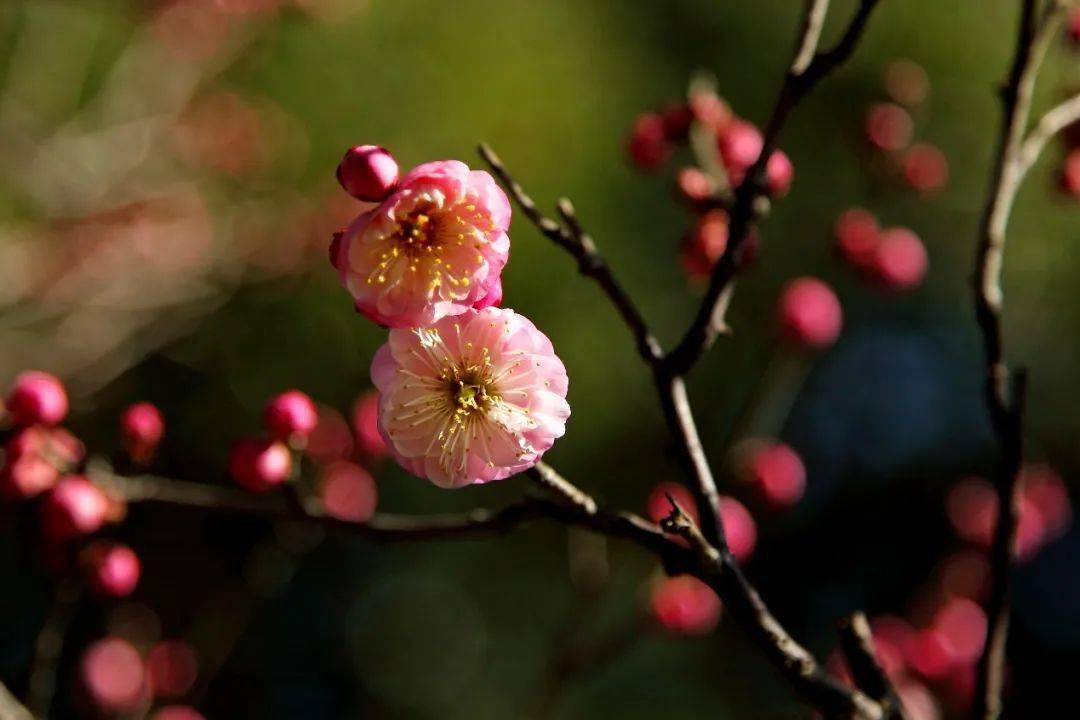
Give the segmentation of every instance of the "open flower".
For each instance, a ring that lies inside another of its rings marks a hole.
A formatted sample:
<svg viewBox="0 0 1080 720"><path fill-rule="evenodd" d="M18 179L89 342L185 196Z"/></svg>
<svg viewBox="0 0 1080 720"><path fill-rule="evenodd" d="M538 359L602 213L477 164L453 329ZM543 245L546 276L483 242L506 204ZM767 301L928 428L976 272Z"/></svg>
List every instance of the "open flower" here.
<svg viewBox="0 0 1080 720"><path fill-rule="evenodd" d="M377 207L357 217L344 232L336 235L330 251L331 261L340 274L342 283L354 298L358 310L376 322L391 327L428 326L447 316L459 315L475 305L488 303L493 292L501 296L500 276L509 256L508 228L511 212L506 196L487 172L471 170L459 161L441 161L422 164L407 174L393 193Z"/></svg>
<svg viewBox="0 0 1080 720"><path fill-rule="evenodd" d="M372 379L380 394L379 426L398 461L409 471L442 487L452 488L506 478L533 466L563 433L570 410L565 398L568 385L566 372L549 339L526 318L509 309L489 308L443 319L430 328L391 329L388 342L376 353L372 365Z"/></svg>

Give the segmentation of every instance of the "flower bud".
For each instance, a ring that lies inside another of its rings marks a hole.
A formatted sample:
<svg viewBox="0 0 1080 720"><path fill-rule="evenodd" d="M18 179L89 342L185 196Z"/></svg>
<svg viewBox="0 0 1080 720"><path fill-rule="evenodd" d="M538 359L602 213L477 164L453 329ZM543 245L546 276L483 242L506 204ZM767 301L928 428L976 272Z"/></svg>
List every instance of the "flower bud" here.
<svg viewBox="0 0 1080 720"><path fill-rule="evenodd" d="M729 548L736 559L740 562L744 562L750 558L756 546L757 535L756 524L751 514L743 504L734 498L726 496L720 496L720 519L723 524Z"/></svg>
<svg viewBox="0 0 1080 720"><path fill-rule="evenodd" d="M59 379L52 375L41 371L27 371L18 376L6 401L7 408L15 424L21 426L26 426L35 424L54 425L64 419L68 412L68 397L64 386Z"/></svg>
<svg viewBox="0 0 1080 720"><path fill-rule="evenodd" d="M789 446L779 442L762 444L749 459L747 469L751 479L768 502L776 507L786 507L794 504L800 500L804 494L806 482L806 472L801 457Z"/></svg>
<svg viewBox="0 0 1080 720"><path fill-rule="evenodd" d="M693 93L689 101L689 108L694 120L718 132L723 131L733 121L733 114L728 103L714 92L701 90Z"/></svg>
<svg viewBox="0 0 1080 720"><path fill-rule="evenodd" d="M888 287L893 289L904 290L917 286L922 280L927 270L928 262L926 251L921 241L915 233L906 228L896 227L882 231L879 244L875 252L873 269L876 277Z"/></svg>
<svg viewBox="0 0 1080 720"><path fill-rule="evenodd" d="M373 145L359 145L348 150L337 168L337 178L342 187L356 199L368 202L380 202L389 196L398 183L399 175L398 165L391 154L383 148Z"/></svg>
<svg viewBox="0 0 1080 720"><path fill-rule="evenodd" d="M783 197L789 192L794 176L794 168L788 156L782 150L775 150L766 163L766 174L769 191L773 197Z"/></svg>
<svg viewBox="0 0 1080 720"><path fill-rule="evenodd" d="M686 138L690 125L694 118L691 108L686 104L672 104L665 108L661 114L661 118L665 137L672 142L678 142Z"/></svg>
<svg viewBox="0 0 1080 720"><path fill-rule="evenodd" d="M83 476L69 475L60 479L44 500L41 511L43 530L49 540L60 541L96 532L105 524L109 510L109 502L103 491Z"/></svg>
<svg viewBox="0 0 1080 720"><path fill-rule="evenodd" d="M886 91L891 98L900 105L911 108L922 104L926 99L929 93L930 86L925 70L917 63L911 60L902 58L891 61L886 67L884 75L884 83Z"/></svg>
<svg viewBox="0 0 1080 720"><path fill-rule="evenodd" d="M138 556L130 547L117 542L106 540L98 540L85 547L79 554L79 563L88 586L98 595L115 598L126 597L135 590L141 574L141 566Z"/></svg>
<svg viewBox="0 0 1080 720"><path fill-rule="evenodd" d="M910 115L904 108L892 103L878 103L871 106L867 112L865 122L865 132L868 140L872 146L880 150L889 151L896 151L904 148L911 142L913 131L913 125Z"/></svg>
<svg viewBox="0 0 1080 720"><path fill-rule="evenodd" d="M756 161L761 153L764 141L760 132L754 124L741 119L735 119L723 129L719 136L719 150L733 187L741 184L747 171Z"/></svg>
<svg viewBox="0 0 1080 720"><path fill-rule="evenodd" d="M82 683L92 704L105 714L123 713L135 710L146 700L144 666L138 651L131 643L118 637L109 637L93 643L83 654L80 665Z"/></svg>
<svg viewBox="0 0 1080 720"><path fill-rule="evenodd" d="M657 622L665 629L673 633L689 635L702 635L711 632L719 621L721 610L721 601L710 587L694 576L688 575L662 578L653 588L650 598L650 608Z"/></svg>
<svg viewBox="0 0 1080 720"><path fill-rule="evenodd" d="M666 137L663 120L660 115L653 113L646 113L639 116L635 121L627 142L627 149L631 162L638 168L642 170L654 170L664 163L671 151L671 147Z"/></svg>
<svg viewBox="0 0 1080 720"><path fill-rule="evenodd" d="M1061 186L1064 192L1070 195L1074 198L1080 198L1080 148L1072 150L1066 157L1061 173Z"/></svg>
<svg viewBox="0 0 1080 720"><path fill-rule="evenodd" d="M778 308L778 321L782 335L796 345L812 349L820 349L833 344L841 332L843 316L841 305L832 289L823 281L810 277L804 277L789 282L782 292Z"/></svg>
<svg viewBox="0 0 1080 720"><path fill-rule="evenodd" d="M880 227L875 216L864 209L855 207L844 211L837 220L835 227L836 247L843 259L863 271L872 267L879 242Z"/></svg>
<svg viewBox="0 0 1080 720"><path fill-rule="evenodd" d="M165 423L162 415L156 406L148 402L141 402L129 406L122 415L120 425L125 449L133 461L139 464L145 464L151 460L165 432Z"/></svg>
<svg viewBox="0 0 1080 720"><path fill-rule="evenodd" d="M205 720L205 717L195 709L189 706L181 705L173 705L160 708L151 716L150 720Z"/></svg>
<svg viewBox="0 0 1080 720"><path fill-rule="evenodd" d="M687 236L683 250L683 265L688 274L694 277L705 277L709 275L713 267L726 250L728 241L728 216L724 210L716 209L707 212L698 217L696 225Z"/></svg>
<svg viewBox="0 0 1080 720"><path fill-rule="evenodd" d="M155 644L149 651L146 658L146 669L150 689L154 696L160 698L176 698L187 694L195 684L198 678L198 659L193 648L184 640L164 640Z"/></svg>
<svg viewBox="0 0 1080 720"><path fill-rule="evenodd" d="M234 480L243 488L256 492L267 491L283 483L289 478L292 468L292 459L288 447L281 442L265 439L247 438L239 441L234 445L231 453L229 467Z"/></svg>
<svg viewBox="0 0 1080 720"><path fill-rule="evenodd" d="M326 514L340 520L362 523L371 519L375 512L377 501L377 489L373 476L357 464L346 461L335 461L326 468L321 479L320 494Z"/></svg>
<svg viewBox="0 0 1080 720"><path fill-rule="evenodd" d="M921 192L931 192L939 189L945 185L949 173L948 162L942 151L935 146L927 143L916 143L909 148L904 155L902 162L902 169L906 183L912 188Z"/></svg>
<svg viewBox="0 0 1080 720"><path fill-rule="evenodd" d="M303 392L294 389L282 393L271 399L264 408L264 423L271 436L282 441L304 441L316 426L318 422L317 410L311 398Z"/></svg>
<svg viewBox="0 0 1080 720"><path fill-rule="evenodd" d="M676 188L680 197L695 206L710 199L716 190L716 185L708 174L696 167L682 167L676 175Z"/></svg>

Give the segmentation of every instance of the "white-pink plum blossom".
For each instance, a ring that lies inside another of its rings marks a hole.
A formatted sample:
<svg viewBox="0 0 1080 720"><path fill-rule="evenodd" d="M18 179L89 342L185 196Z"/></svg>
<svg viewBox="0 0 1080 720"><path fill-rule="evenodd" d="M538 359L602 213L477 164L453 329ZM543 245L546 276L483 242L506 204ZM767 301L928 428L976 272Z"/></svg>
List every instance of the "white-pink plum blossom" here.
<svg viewBox="0 0 1080 720"><path fill-rule="evenodd" d="M444 317L460 315L472 307L490 305L494 299L501 299L500 275L508 259L510 242L506 233L512 213L507 197L487 172L469 169L464 163L452 160L424 163L406 174L393 192L375 208L358 216L343 232L336 235L330 250L331 261L359 311L379 324L395 328L429 326Z"/></svg>
<svg viewBox="0 0 1080 720"><path fill-rule="evenodd" d="M509 309L487 308L444 318L429 328L391 329L388 342L375 354L371 371L373 381L380 394L379 427L397 460L408 471L441 487L451 488L503 479L533 466L564 432L570 409L566 399L568 384L566 370L549 340L531 321Z"/></svg>

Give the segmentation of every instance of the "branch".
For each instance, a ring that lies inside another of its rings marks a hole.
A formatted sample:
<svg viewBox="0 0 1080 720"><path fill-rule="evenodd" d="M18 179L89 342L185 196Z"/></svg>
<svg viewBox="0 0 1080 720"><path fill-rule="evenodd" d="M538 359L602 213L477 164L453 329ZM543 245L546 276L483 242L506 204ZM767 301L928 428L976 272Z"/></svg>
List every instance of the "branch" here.
<svg viewBox="0 0 1080 720"><path fill-rule="evenodd" d="M1066 128L1080 120L1080 93L1059 104L1045 113L1025 140L1021 146L1017 159L1021 168L1020 173L1022 177L1035 163L1048 142L1056 135Z"/></svg>
<svg viewBox="0 0 1080 720"><path fill-rule="evenodd" d="M980 225L975 264L974 289L976 316L982 337L985 357L985 390L988 412L999 443L999 457L995 480L999 517L991 547L992 584L986 610L990 622L987 642L978 664L972 718L976 720L993 720L1001 714L1006 640L1008 629L1012 555L1018 519L1015 494L1023 456L1023 417L1026 392L1026 373L1022 370L1011 376L1005 363L1002 333L1003 294L1001 281L1008 220L1023 178L1058 123L1066 120L1075 111L1069 102L1051 111L1025 140L1038 71L1063 16L1065 3L1051 0L1039 14L1037 0L1024 0L1012 66L1003 93L1003 121L986 204Z"/></svg>
<svg viewBox="0 0 1080 720"><path fill-rule="evenodd" d="M742 266L743 247L765 199L765 169L789 114L799 102L818 82L850 57L878 0L861 0L859 7L840 40L831 50L822 53L817 50L828 0L808 0L796 52L763 135L764 141L761 153L736 191L729 222L729 245L713 269L708 288L691 325L677 345L667 356L666 371L668 375L682 375L689 371L726 328L725 317L730 298L725 291Z"/></svg>
<svg viewBox="0 0 1080 720"><path fill-rule="evenodd" d="M801 695L824 712L826 717L859 720L886 720L883 707L857 689L849 689L830 676L808 651L792 638L770 611L729 553L719 553L708 542L691 517L672 500L672 513L661 522L662 529L684 539L699 559L700 566L696 575L710 586L723 600L725 608L758 645L791 686Z"/></svg>
<svg viewBox="0 0 1080 720"><path fill-rule="evenodd" d="M885 720L909 720L909 716L904 708L893 684L878 659L873 636L865 615L861 612L856 612L841 622L838 630L843 650L857 687L861 688L872 698L881 704Z"/></svg>
<svg viewBox="0 0 1080 720"><path fill-rule="evenodd" d="M0 683L0 720L34 720L33 716L18 700L4 684Z"/></svg>
<svg viewBox="0 0 1080 720"><path fill-rule="evenodd" d="M542 233L573 256L578 262L579 273L595 281L616 308L623 321L629 328L635 340L639 354L645 362L651 366L659 362L663 354L659 344L649 329L643 317L627 293L616 279L589 235L584 232L568 199L562 197L558 202L558 209L565 223L565 227L543 215L520 185L508 172L497 155L486 143L479 143L478 152L514 199L522 211Z"/></svg>

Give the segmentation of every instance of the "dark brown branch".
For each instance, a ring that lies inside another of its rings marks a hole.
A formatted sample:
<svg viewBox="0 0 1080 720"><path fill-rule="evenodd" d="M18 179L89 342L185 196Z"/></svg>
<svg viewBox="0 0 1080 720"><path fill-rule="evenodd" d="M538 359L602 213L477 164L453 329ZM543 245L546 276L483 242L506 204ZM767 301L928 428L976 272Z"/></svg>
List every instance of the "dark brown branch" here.
<svg viewBox="0 0 1080 720"><path fill-rule="evenodd" d="M842 648L856 685L881 705L885 720L909 720L910 716L906 712L893 684L879 661L872 633L866 615L857 611L840 623L838 630Z"/></svg>
<svg viewBox="0 0 1080 720"><path fill-rule="evenodd" d="M602 510L582 490L572 489L588 500L580 504L550 501L538 498L528 498L496 510L477 509L464 513L425 515L378 513L365 524L331 518L310 502L300 506L280 493L254 494L236 489L147 475L132 477L119 476L99 465L88 469L89 478L107 492L133 503L154 503L184 506L282 519L309 521L378 542L428 540L510 532L532 520L549 519L630 540L663 557L667 556L675 547L655 525L632 513Z"/></svg>
<svg viewBox="0 0 1080 720"><path fill-rule="evenodd" d="M759 646L797 692L824 712L828 718L849 718L855 720L885 720L884 710L880 704L860 691L847 688L829 675L810 653L791 637L770 611L729 553L719 553L708 542L693 520L674 501L672 513L660 523L663 529L685 539L701 563L694 574L708 584L723 600L725 608Z"/></svg>
<svg viewBox="0 0 1080 720"><path fill-rule="evenodd" d="M639 355L651 366L659 362L662 356L662 351L658 342L651 333L642 315L625 290L616 279L589 235L583 231L570 200L563 198L558 201L558 209L564 221L565 227L543 215L520 185L507 171L499 158L485 142L478 146L479 153L510 193L521 209L534 225L546 236L576 258L580 273L596 282L614 305L623 321L630 329L634 337Z"/></svg>
<svg viewBox="0 0 1080 720"><path fill-rule="evenodd" d="M763 135L764 139L762 152L736 191L729 221L729 245L713 269L708 288L692 323L678 344L666 357L667 375L682 375L689 371L726 327L725 318L729 298L725 292L741 268L745 243L765 198L765 170L768 159L775 149L781 132L791 111L814 86L851 55L878 0L861 0L859 7L840 40L830 51L817 52L822 20L828 3L823 0L812 0L807 5L797 50Z"/></svg>
<svg viewBox="0 0 1080 720"><path fill-rule="evenodd" d="M0 683L0 720L34 720L33 715L21 704L17 698L4 684Z"/></svg>
<svg viewBox="0 0 1080 720"><path fill-rule="evenodd" d="M1000 513L991 548L992 583L986 611L990 622L986 646L978 664L972 716L975 720L993 720L1001 715L1011 579L1012 555L1018 519L1016 492L1023 456L1023 418L1026 390L1026 375L1022 370L1011 377L1005 361L1002 328L1003 294L1001 280L1008 222L1021 182L1058 122L1065 120L1074 109L1066 103L1064 111L1052 110L1025 141L1039 68L1063 15L1064 3L1050 0L1040 14L1037 0L1024 0L1012 66L1002 94L1003 119L987 200L980 225L975 264L974 290L976 317L984 344L986 403L999 446L995 485Z"/></svg>

